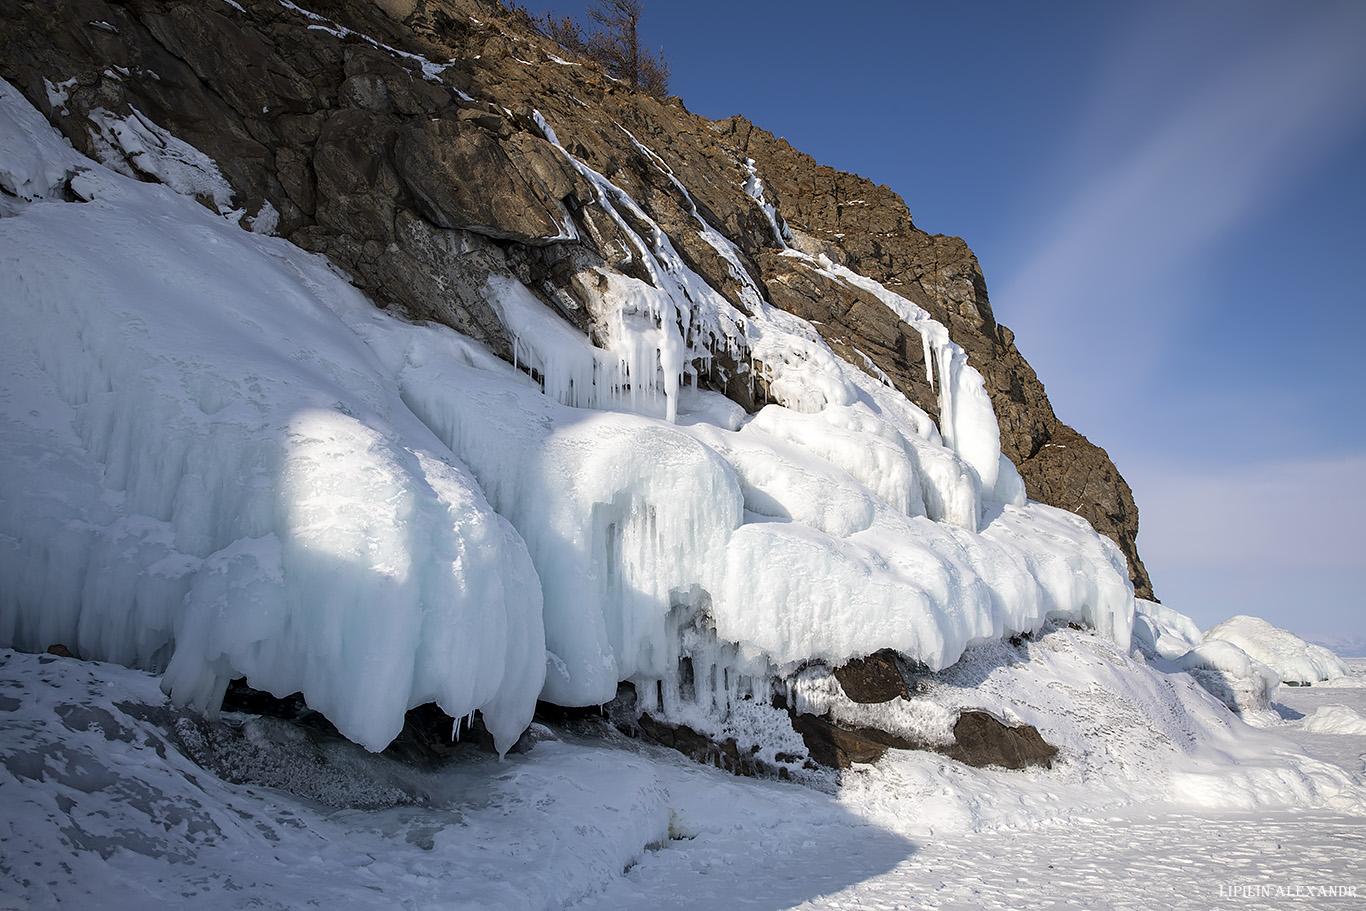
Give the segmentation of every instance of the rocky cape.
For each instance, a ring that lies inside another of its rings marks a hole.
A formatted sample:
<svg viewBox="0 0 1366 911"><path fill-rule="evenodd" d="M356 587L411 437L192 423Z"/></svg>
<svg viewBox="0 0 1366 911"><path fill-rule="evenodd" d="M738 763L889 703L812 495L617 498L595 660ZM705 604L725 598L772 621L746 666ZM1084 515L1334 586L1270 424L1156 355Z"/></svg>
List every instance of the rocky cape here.
<svg viewBox="0 0 1366 911"><path fill-rule="evenodd" d="M413 319L443 322L512 360L513 339L478 290L490 274L514 274L579 330L597 332L584 279L588 267L604 264L631 272L630 250L580 174L567 167L534 122L533 110L552 123L564 148L626 192L664 231L690 267L737 306L741 297L728 263L699 234L692 209L739 247L768 301L813 323L835 352L889 382L933 417L939 405L927 381L920 335L869 296L785 258L764 205L773 206L793 245L874 279L922 307L943 324L982 374L999 422L1002 452L1018 466L1030 498L1076 512L1121 546L1138 596L1153 597L1135 542L1139 517L1131 491L1105 452L1057 418L1037 377L994 316L979 263L964 241L919 230L902 198L888 188L820 164L741 116L716 122L690 113L678 97L660 100L633 90L566 52L507 9L488 0L318 0L305 9L275 0L212 3L3 0L0 75L20 89L82 152L140 175L138 148L99 128L102 117L138 114L212 157L231 184L243 225L269 229L308 250L325 254L377 303ZM744 352L717 352L706 380L752 412L768 401L762 368L749 371ZM744 190L755 173L764 180L759 200Z"/></svg>

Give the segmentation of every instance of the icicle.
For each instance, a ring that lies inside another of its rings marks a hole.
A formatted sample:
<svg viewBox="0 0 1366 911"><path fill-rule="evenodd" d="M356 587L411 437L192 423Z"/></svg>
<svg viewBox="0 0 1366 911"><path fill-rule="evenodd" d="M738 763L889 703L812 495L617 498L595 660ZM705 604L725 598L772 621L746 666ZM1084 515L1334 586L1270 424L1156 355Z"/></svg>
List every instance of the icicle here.
<svg viewBox="0 0 1366 911"><path fill-rule="evenodd" d="M945 345L941 344L936 351L936 360L940 376L938 395L940 411L940 431L945 443L950 449L954 449L957 432L954 410L953 380L954 352Z"/></svg>
<svg viewBox="0 0 1366 911"><path fill-rule="evenodd" d="M936 386L935 379L935 370L932 355L929 337L926 333L921 332L922 345L925 364L926 377L932 392L935 391Z"/></svg>

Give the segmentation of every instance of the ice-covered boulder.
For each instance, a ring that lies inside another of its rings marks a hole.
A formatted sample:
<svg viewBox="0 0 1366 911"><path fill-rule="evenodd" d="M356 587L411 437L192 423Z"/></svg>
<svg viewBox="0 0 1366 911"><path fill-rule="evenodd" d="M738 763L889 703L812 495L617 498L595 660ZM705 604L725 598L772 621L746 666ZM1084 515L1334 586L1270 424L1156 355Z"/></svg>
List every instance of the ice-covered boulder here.
<svg viewBox="0 0 1366 911"><path fill-rule="evenodd" d="M1215 626L1204 634L1205 641L1221 641L1234 644L1251 657L1273 669L1284 683L1307 685L1351 674L1351 670L1336 654L1322 646L1307 642L1299 637L1262 619L1240 614Z"/></svg>
<svg viewBox="0 0 1366 911"><path fill-rule="evenodd" d="M1208 691L1231 709L1247 717L1272 712L1272 695L1281 681L1275 670L1256 660L1232 643L1218 640L1209 640L1199 644L1176 660L1177 665L1188 672Z"/></svg>
<svg viewBox="0 0 1366 911"><path fill-rule="evenodd" d="M1340 705L1326 705L1320 707L1313 713L1304 719L1302 723L1303 730L1315 733L1366 736L1366 717L1349 707Z"/></svg>
<svg viewBox="0 0 1366 911"><path fill-rule="evenodd" d="M1178 659L1203 641L1203 636L1197 624L1189 617L1165 605L1142 598L1135 598L1134 644L1152 656L1172 660Z"/></svg>

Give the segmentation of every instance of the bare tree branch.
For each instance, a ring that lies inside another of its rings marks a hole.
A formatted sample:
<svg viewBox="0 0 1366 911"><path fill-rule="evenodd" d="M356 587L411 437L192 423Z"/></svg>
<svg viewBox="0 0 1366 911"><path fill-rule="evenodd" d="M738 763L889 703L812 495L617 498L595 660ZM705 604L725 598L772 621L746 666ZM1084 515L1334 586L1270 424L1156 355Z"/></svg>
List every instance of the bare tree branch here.
<svg viewBox="0 0 1366 911"><path fill-rule="evenodd" d="M540 31L566 48L595 60L611 75L658 97L667 96L670 68L662 48L656 54L642 47L639 36L639 22L643 9L643 0L594 0L587 11L587 18L594 28L589 32L572 16L560 16L552 12L531 20Z"/></svg>

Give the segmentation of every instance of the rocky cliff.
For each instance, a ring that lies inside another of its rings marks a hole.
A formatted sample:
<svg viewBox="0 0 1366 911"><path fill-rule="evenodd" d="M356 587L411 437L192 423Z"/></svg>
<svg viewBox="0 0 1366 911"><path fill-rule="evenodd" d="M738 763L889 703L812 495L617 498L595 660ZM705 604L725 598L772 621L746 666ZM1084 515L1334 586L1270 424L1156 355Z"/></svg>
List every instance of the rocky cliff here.
<svg viewBox="0 0 1366 911"><path fill-rule="evenodd" d="M598 266L645 278L628 237L585 174L567 163L554 142L624 192L664 232L686 264L741 312L747 312L746 281L774 305L812 322L837 354L893 385L932 416L938 412L919 333L861 289L782 254L787 245L847 266L915 302L943 324L982 374L999 422L1001 450L1019 467L1030 497L1077 512L1121 546L1138 595L1152 596L1136 547L1137 513L1131 492L1104 452L1056 418L1038 379L993 315L979 263L963 241L918 230L901 198L887 188L823 166L740 117L718 122L693 115L679 99L658 100L629 89L560 49L493 0L310 0L307 10L283 0L180 2L173 0L0 0L0 75L20 89L79 150L129 174L170 182L154 146L167 132L213 158L232 187L231 200L202 195L205 204L233 214L244 227L276 234L330 259L378 304L414 319L445 323L513 361L516 341L481 291L490 275L514 275L571 324L595 337L607 330L595 308ZM771 370L732 340L698 363L699 381L754 411L770 400ZM711 226L737 246L746 278L700 227Z"/></svg>

